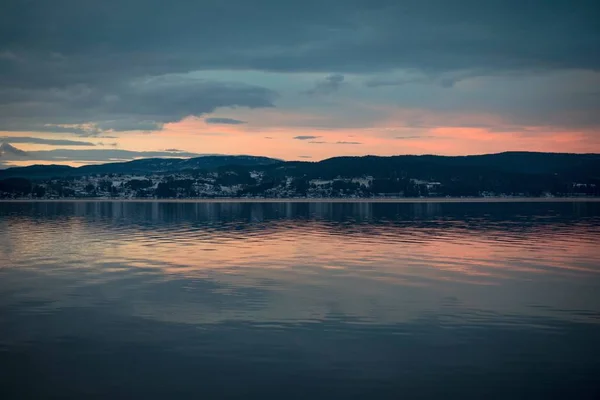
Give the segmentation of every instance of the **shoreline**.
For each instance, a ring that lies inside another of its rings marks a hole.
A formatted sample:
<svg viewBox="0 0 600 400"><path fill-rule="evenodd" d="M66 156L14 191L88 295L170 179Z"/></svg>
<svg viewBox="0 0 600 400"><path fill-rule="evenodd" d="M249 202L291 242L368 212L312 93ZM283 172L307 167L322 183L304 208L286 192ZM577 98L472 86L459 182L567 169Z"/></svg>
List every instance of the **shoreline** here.
<svg viewBox="0 0 600 400"><path fill-rule="evenodd" d="M131 199L89 198L47 199L0 199L0 203L105 203L228 203L566 203L570 202L587 203L600 203L600 197L528 197L474 197L470 198L446 197L434 198L429 198L266 198L262 199L258 198L199 198L177 199Z"/></svg>

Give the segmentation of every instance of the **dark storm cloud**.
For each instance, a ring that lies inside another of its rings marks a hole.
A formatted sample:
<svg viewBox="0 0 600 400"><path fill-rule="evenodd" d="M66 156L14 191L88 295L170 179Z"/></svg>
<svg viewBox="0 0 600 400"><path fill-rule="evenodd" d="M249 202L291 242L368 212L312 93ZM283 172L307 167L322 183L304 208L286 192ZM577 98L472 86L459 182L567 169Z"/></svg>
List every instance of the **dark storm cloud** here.
<svg viewBox="0 0 600 400"><path fill-rule="evenodd" d="M377 73L397 69L420 71L443 86L453 86L455 74L496 74L508 71L570 69L600 70L600 40L599 7L597 0L454 0L307 0L295 2L271 0L206 0L166 2L158 0L113 0L97 1L65 0L3 0L0 15L0 130L73 132L88 137L106 130L155 130L189 115L202 115L223 106L273 107L274 93L260 86L247 87L223 82L144 82L144 77L178 74L201 70L249 70L328 73L332 71ZM313 88L314 93L328 93L337 89L343 80L343 75L333 75ZM397 81L372 81L371 86L398 85ZM76 126L93 121L96 126Z"/></svg>
<svg viewBox="0 0 600 400"><path fill-rule="evenodd" d="M320 138L321 136L302 135L301 135L299 136L292 137L294 138L292 139L301 140L308 140Z"/></svg>
<svg viewBox="0 0 600 400"><path fill-rule="evenodd" d="M6 104L0 107L0 130L15 131L36 131L73 133L83 136L97 136L107 131L129 131L134 130L149 131L161 129L163 124L178 121L190 115L200 115L214 111L217 107L234 106L243 106L251 108L272 107L276 93L261 87L243 84L217 82L176 77L138 78L120 86L96 87L81 85L50 90L32 89L21 89L16 97L13 89L4 90L0 89L0 96ZM93 120L93 125L84 125ZM11 94L14 100L9 102Z"/></svg>
<svg viewBox="0 0 600 400"><path fill-rule="evenodd" d="M204 121L209 124L225 124L234 125L245 124L246 122L247 121L236 120L238 119L226 118L216 117L212 117L210 118L205 118Z"/></svg>
<svg viewBox="0 0 600 400"><path fill-rule="evenodd" d="M344 76L340 74L333 74L326 77L322 80L317 82L313 88L306 91L307 94L312 95L330 94L338 90L342 85L344 80Z"/></svg>
<svg viewBox="0 0 600 400"><path fill-rule="evenodd" d="M14 144L26 143L31 144L38 144L56 146L95 146L95 144L90 142L67 140L62 140L48 139L32 137L17 137L0 136L0 143L3 142Z"/></svg>
<svg viewBox="0 0 600 400"><path fill-rule="evenodd" d="M600 56L597 51L599 37L597 0L535 0L524 2L520 0L458 0L450 2L445 0L306 0L301 2L229 0L225 2L213 0L166 2L158 0L112 0L89 2L77 0L31 1L25 6L21 0L4 0L0 26L2 70L5 83L12 78L15 85L30 84L60 85L69 83L111 80L115 77L153 75L202 69L250 69L292 71L371 71L397 67L442 70L481 68L508 69L534 66L552 68L600 68ZM47 77L31 74L40 70L51 72Z"/></svg>

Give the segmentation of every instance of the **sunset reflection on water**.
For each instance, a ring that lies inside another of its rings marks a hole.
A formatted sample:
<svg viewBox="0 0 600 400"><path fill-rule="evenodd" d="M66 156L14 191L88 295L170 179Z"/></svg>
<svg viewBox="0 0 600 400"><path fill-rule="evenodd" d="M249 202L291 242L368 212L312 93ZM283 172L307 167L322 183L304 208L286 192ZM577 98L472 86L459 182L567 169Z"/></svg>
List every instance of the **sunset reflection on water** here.
<svg viewBox="0 0 600 400"><path fill-rule="evenodd" d="M334 357L325 361L323 374L355 376L375 355L385 369L364 384L374 390L383 389L378 383L404 374L390 365L395 350L414 339L422 354L436 353L440 345L451 353L465 340L477 348L488 345L501 364L520 362L515 352L504 351L494 335L519 331L526 337L551 343L560 332L564 351L589 374L596 370L597 362L590 354L599 347L573 329L600 333L600 255L596 247L600 240L600 203L449 204L307 203L279 203L41 202L37 203L4 203L0 209L0 308L5 316L1 323L0 345L8 352L39 345L46 351L71 341L91 340L109 348L120 343L149 343L153 351L192 352L209 345L221 368L234 368L225 360L245 357L242 363L258 361L259 354L243 355L260 338L278 334L268 362L275 364L304 353L317 357ZM323 348L315 332L331 332L332 337L353 338L368 353L355 354L353 371L347 371L332 360L350 348ZM554 372L560 365L548 360L550 353L561 349L532 348L519 340L511 345L535 353L532 357L547 362ZM216 334L210 339L183 334L184 326ZM456 358L442 355L448 373L460 373ZM501 368L497 365L471 360L479 368ZM108 330L106 335L98 336L91 326ZM590 355L580 351L579 346L589 346ZM80 318L91 322L89 327L79 324Z"/></svg>

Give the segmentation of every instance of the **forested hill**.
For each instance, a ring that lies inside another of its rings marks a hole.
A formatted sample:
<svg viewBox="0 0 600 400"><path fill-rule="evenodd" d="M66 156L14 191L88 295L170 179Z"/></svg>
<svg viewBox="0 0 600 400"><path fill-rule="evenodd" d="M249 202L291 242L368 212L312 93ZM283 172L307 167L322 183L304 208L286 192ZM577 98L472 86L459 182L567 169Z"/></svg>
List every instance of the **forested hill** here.
<svg viewBox="0 0 600 400"><path fill-rule="evenodd" d="M495 154L466 156L406 155L386 157L376 156L348 157L336 157L317 162L284 162L273 158L252 156L205 156L187 159L171 158L156 158L78 167L51 165L38 165L0 170L0 178L13 177L38 178L77 176L112 173L112 174L165 173L189 170L211 170L228 166L238 166L270 170L279 169L296 175L302 173L314 178L333 178L338 176L347 177L370 175L377 177L401 176L407 174L422 178L442 178L453 175L476 175L489 172L524 174L556 174L577 177L600 177L600 154L539 153L531 152L506 152Z"/></svg>
<svg viewBox="0 0 600 400"><path fill-rule="evenodd" d="M103 174L134 174L167 173L189 170L210 170L228 165L245 166L250 167L278 163L282 160L265 157L252 156L216 155L191 158L149 158L130 161L72 167L60 165L35 165L24 167L17 167L0 170L0 178L17 177L32 179L76 177Z"/></svg>
<svg viewBox="0 0 600 400"><path fill-rule="evenodd" d="M409 175L414 178L433 179L446 179L452 177L458 178L491 174L559 175L575 178L583 178L600 177L600 154L535 153L531 152L508 152L496 154L469 156L437 156L433 155L380 157L376 156L352 157L336 157L314 163L306 162L289 162L276 166L291 171L295 169L311 177L332 178L338 176L351 176L370 175L383 178Z"/></svg>
<svg viewBox="0 0 600 400"><path fill-rule="evenodd" d="M87 166L76 168L61 166L33 166L0 170L0 191L4 192L4 197L15 197L32 193L35 185L38 194L62 197L70 195L77 196L174 197L235 196L293 197L297 196L334 197L342 196L363 197L382 195L403 196L552 195L600 195L600 154L574 154L519 152L509 152L496 154L454 157L429 155L380 157L376 156L350 157L336 157L317 162L282 161L264 157L242 156L207 156L188 159L144 159L129 162Z"/></svg>

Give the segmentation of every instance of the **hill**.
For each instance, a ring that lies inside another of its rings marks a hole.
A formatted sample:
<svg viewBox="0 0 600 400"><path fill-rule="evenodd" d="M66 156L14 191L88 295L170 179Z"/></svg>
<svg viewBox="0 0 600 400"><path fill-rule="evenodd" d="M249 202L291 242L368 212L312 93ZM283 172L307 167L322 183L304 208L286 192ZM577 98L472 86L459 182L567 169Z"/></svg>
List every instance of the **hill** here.
<svg viewBox="0 0 600 400"><path fill-rule="evenodd" d="M508 152L496 154L454 157L429 155L380 157L376 156L350 157L336 157L316 162L287 162L265 157L243 156L206 156L187 159L173 158L151 158L126 162L84 166L77 168L56 165L13 168L0 171L0 187L4 193L2 197L18 197L37 193L39 197L238 197L307 197L433 196L485 196L504 195L527 196L556 195L600 195L600 154L584 154Z"/></svg>
<svg viewBox="0 0 600 400"><path fill-rule="evenodd" d="M273 158L241 155L216 155L214 156L205 156L186 159L180 158L149 158L130 161L73 167L56 165L36 165L24 167L16 167L0 170L0 179L15 177L34 179L77 177L102 174L138 174L161 173L170 173L188 170L209 170L229 165L236 166L258 166L278 163L282 161Z"/></svg>

